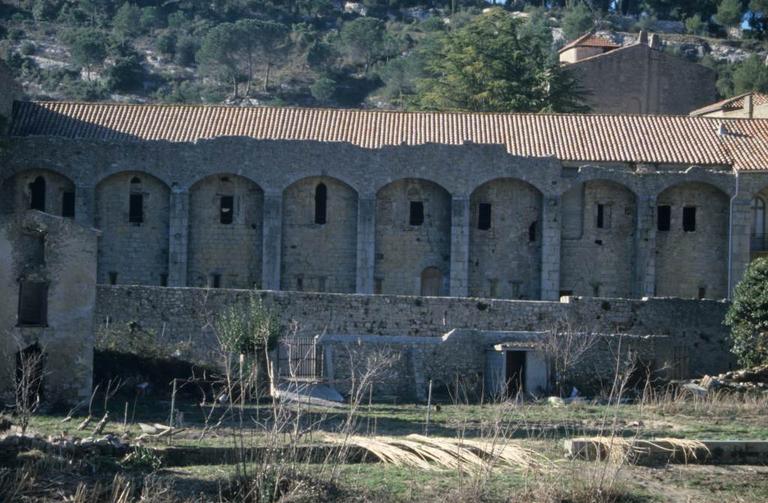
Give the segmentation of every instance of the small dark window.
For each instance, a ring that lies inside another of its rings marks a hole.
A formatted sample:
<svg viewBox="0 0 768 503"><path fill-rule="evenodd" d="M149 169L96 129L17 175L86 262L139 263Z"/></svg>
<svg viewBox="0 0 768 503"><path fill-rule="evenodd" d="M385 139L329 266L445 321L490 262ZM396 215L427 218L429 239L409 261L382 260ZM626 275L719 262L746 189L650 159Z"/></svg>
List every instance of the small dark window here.
<svg viewBox="0 0 768 503"><path fill-rule="evenodd" d="M18 325L23 326L43 326L47 324L47 302L48 284L44 282L21 281L19 290Z"/></svg>
<svg viewBox="0 0 768 503"><path fill-rule="evenodd" d="M108 273L109 279L109 284L112 285L117 285L118 273L113 271Z"/></svg>
<svg viewBox="0 0 768 503"><path fill-rule="evenodd" d="M696 207L683 207L683 231L688 232L694 232L696 229Z"/></svg>
<svg viewBox="0 0 768 503"><path fill-rule="evenodd" d="M480 203L478 210L478 229L483 230L489 230L491 227L491 203Z"/></svg>
<svg viewBox="0 0 768 503"><path fill-rule="evenodd" d="M528 229L528 238L529 242L536 242L537 238L537 222L535 221L531 223Z"/></svg>
<svg viewBox="0 0 768 503"><path fill-rule="evenodd" d="M601 229L605 227L605 206L602 204L597 204L597 210L596 227Z"/></svg>
<svg viewBox="0 0 768 503"><path fill-rule="evenodd" d="M168 275L166 274L161 274L160 277L160 286L165 287L169 286L168 285Z"/></svg>
<svg viewBox="0 0 768 503"><path fill-rule="evenodd" d="M698 299L705 299L706 297L706 287L699 287L698 290Z"/></svg>
<svg viewBox="0 0 768 503"><path fill-rule="evenodd" d="M671 206L667 205L662 205L657 207L657 227L658 231L669 231L671 227Z"/></svg>
<svg viewBox="0 0 768 503"><path fill-rule="evenodd" d="M75 192L63 192L62 197L62 217L69 218L74 218L75 214Z"/></svg>
<svg viewBox="0 0 768 503"><path fill-rule="evenodd" d="M211 287L216 289L221 288L221 274L215 273L211 275Z"/></svg>
<svg viewBox="0 0 768 503"><path fill-rule="evenodd" d="M326 277L319 277L318 280L318 291L321 292L325 292L327 287L326 284L327 282Z"/></svg>
<svg viewBox="0 0 768 503"><path fill-rule="evenodd" d="M419 226L423 224L424 220L424 206L422 201L410 201L409 221L409 225L414 226Z"/></svg>
<svg viewBox="0 0 768 503"><path fill-rule="evenodd" d="M327 187L321 183L317 185L315 192L315 215L314 220L315 224L325 224L327 220Z"/></svg>
<svg viewBox="0 0 768 503"><path fill-rule="evenodd" d="M220 201L220 223L227 225L233 223L234 203L234 196L221 196Z"/></svg>
<svg viewBox="0 0 768 503"><path fill-rule="evenodd" d="M383 279L381 278L374 278L374 294L382 294L383 284Z"/></svg>
<svg viewBox="0 0 768 503"><path fill-rule="evenodd" d="M299 291L303 291L304 289L304 279L302 276L298 276L296 279L296 290Z"/></svg>
<svg viewBox="0 0 768 503"><path fill-rule="evenodd" d="M599 297L600 295L600 284L593 284L592 286L593 292L593 296L595 297Z"/></svg>
<svg viewBox="0 0 768 503"><path fill-rule="evenodd" d="M129 200L129 223L134 223L139 224L143 222L143 194L137 194L131 193Z"/></svg>
<svg viewBox="0 0 768 503"><path fill-rule="evenodd" d="M29 184L30 194L30 209L42 211L45 212L46 202L46 184L45 180L42 176L38 176L33 182Z"/></svg>

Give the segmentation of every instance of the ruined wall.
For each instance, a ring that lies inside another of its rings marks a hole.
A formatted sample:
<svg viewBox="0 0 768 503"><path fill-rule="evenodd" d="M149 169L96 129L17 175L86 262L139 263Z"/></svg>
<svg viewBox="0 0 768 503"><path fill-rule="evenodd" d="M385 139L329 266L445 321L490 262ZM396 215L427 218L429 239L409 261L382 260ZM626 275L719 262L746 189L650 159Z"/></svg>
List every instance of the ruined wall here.
<svg viewBox="0 0 768 503"><path fill-rule="evenodd" d="M141 172L121 172L107 178L96 186L96 211L95 226L102 231L100 238L98 269L98 283L137 284L160 285L166 281L168 270L169 209L169 188L163 182L148 174ZM130 198L133 193L142 195L142 222L129 222Z"/></svg>
<svg viewBox="0 0 768 503"><path fill-rule="evenodd" d="M13 217L0 217L0 337L0 397L7 404L14 404L12 386L16 378L17 352L36 345L41 350L43 358L42 398L46 403L73 402L89 398L91 390L93 343L94 338L93 313L96 295L96 231L79 226L70 220L32 211L17 214ZM47 316L44 324L34 325L21 323L18 316L20 304L20 284L27 281L47 283L47 294L43 297Z"/></svg>
<svg viewBox="0 0 768 503"><path fill-rule="evenodd" d="M593 113L670 114L684 114L717 101L715 84L716 76L714 71L703 66L649 47L645 44L637 44L608 52L567 66L587 93L585 100Z"/></svg>
<svg viewBox="0 0 768 503"><path fill-rule="evenodd" d="M416 179L408 179L395 181L381 189L376 196L375 264L374 277L376 293L411 295L425 294L438 295L447 295L450 270L451 228L451 196L445 189L432 182ZM410 225L410 210L412 202L421 202L423 206L423 224ZM439 275L422 278L428 268L439 270Z"/></svg>
<svg viewBox="0 0 768 503"><path fill-rule="evenodd" d="M581 296L631 297L633 292L633 264L636 206L635 195L625 187L613 182L595 180L576 186L563 196L563 209L560 274L560 289ZM598 219L600 210L603 215ZM601 211L597 205L602 205Z"/></svg>
<svg viewBox="0 0 768 503"><path fill-rule="evenodd" d="M226 174L208 176L193 186L190 191L189 216L189 256L187 282L189 286L213 286L215 275L219 276L219 286L226 288L251 288L261 285L262 254L263 201L264 195L260 187L253 182L241 176ZM233 204L231 220L222 221L222 212L227 212L228 208L222 209L222 197L231 197Z"/></svg>
<svg viewBox="0 0 768 503"><path fill-rule="evenodd" d="M470 199L469 292L470 296L496 298L521 299L540 299L541 269L541 214L542 194L529 184L517 180L505 179L487 183L475 190ZM480 204L490 204L490 227L483 230L480 220Z"/></svg>
<svg viewBox="0 0 768 503"><path fill-rule="evenodd" d="M66 177L53 171L42 169L31 169L17 174L11 179L0 185L0 213L7 214L15 212L22 212L30 208L31 202L31 184L39 178L43 179L45 184L44 211L50 214L60 216L62 215L64 193L68 192L74 194L75 190L74 183Z"/></svg>
<svg viewBox="0 0 768 503"><path fill-rule="evenodd" d="M323 291L345 293L354 293L356 288L357 219L358 205L357 193L348 185L329 177L311 177L296 182L285 190L283 196L282 233L281 288L287 290ZM323 199L322 194L316 194L321 183L325 188L325 203L319 202L322 208L316 208L316 195ZM316 217L322 216L322 222L316 222Z"/></svg>
<svg viewBox="0 0 768 503"><path fill-rule="evenodd" d="M667 205L671 207L670 231L656 230L656 296L675 296L692 298L701 297L717 299L727 297L728 243L729 197L717 188L701 183L683 183L670 188L661 193L657 200L657 207ZM683 212L685 207L696 207L695 231L684 231L683 226Z"/></svg>
<svg viewBox="0 0 768 503"><path fill-rule="evenodd" d="M607 333L669 335L667 346L680 359L685 358L689 374L715 373L727 368L732 362L728 349L726 328L721 324L728 304L722 302L673 299L630 300L577 298L568 303L532 301L484 300L465 298L427 298L381 295L352 295L297 292L279 292L111 286L99 286L98 291L97 314L99 338L107 338L119 347L135 351L135 341L153 340L157 346L171 354L177 351L184 358L217 364L219 360L215 336L208 323L225 307L244 305L253 294L277 313L285 326L296 324L301 335L338 334L438 337L454 329L485 331L545 331L565 319L574 327ZM461 362L466 356L460 352L451 352L449 357ZM457 365L445 360L440 365Z"/></svg>

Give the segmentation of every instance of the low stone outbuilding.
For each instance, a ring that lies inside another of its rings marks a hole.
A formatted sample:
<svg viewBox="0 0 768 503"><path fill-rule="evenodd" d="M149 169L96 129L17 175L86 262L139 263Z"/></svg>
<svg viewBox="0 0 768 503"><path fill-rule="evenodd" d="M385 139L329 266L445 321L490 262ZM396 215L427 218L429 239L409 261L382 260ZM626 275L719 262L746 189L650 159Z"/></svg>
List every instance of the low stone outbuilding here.
<svg viewBox="0 0 768 503"><path fill-rule="evenodd" d="M91 396L93 353L93 320L96 290L97 237L98 231L80 226L72 220L36 211L27 211L10 217L0 217L0 298L0 397L8 406L14 403L22 362L36 361L26 368L41 377L41 385L33 391L46 404L71 403Z"/></svg>

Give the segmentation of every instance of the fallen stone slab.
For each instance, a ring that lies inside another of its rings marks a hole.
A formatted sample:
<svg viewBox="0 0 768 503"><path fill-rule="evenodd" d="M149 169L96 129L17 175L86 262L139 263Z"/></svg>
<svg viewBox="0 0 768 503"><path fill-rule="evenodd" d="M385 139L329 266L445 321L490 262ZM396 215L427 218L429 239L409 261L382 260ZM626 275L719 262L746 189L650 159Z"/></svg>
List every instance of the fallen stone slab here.
<svg viewBox="0 0 768 503"><path fill-rule="evenodd" d="M595 438L576 438L563 441L566 455L571 458L594 461L611 459L611 457L624 456L629 463L650 466L675 463L733 465L750 464L763 465L768 463L768 441L756 440L711 440L695 441L680 439L634 439L599 437Z"/></svg>

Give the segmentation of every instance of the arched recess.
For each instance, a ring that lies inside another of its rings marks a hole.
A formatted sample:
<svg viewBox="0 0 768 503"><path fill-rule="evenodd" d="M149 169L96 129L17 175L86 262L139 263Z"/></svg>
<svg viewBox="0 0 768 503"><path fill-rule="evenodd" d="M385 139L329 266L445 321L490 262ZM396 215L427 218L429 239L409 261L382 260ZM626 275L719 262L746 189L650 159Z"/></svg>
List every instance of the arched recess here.
<svg viewBox="0 0 768 503"><path fill-rule="evenodd" d="M354 293L356 289L357 226L358 196L355 190L337 179L324 176L304 178L290 185L283 193L281 277L281 285L284 290L322 291L345 293Z"/></svg>
<svg viewBox="0 0 768 503"><path fill-rule="evenodd" d="M540 299L542 196L541 192L528 183L515 179L496 179L488 182L475 189L470 197L469 292L470 296L516 299Z"/></svg>
<svg viewBox="0 0 768 503"><path fill-rule="evenodd" d="M573 187L562 196L560 289L562 294L571 294L584 296L631 297L633 292L636 220L637 214L637 197L628 188L616 182L604 180L591 180Z"/></svg>
<svg viewBox="0 0 768 503"><path fill-rule="evenodd" d="M34 208L58 216L74 217L75 205L75 186L72 180L56 172L44 169L33 169L23 171L4 181L0 189L0 212L8 214Z"/></svg>
<svg viewBox="0 0 768 503"><path fill-rule="evenodd" d="M750 251L753 255L765 253L768 249L767 226L766 203L768 200L768 186L757 193L755 195L751 202L750 209L750 217L751 221L750 232Z"/></svg>
<svg viewBox="0 0 768 503"><path fill-rule="evenodd" d="M100 229L97 280L104 284L132 284L165 285L167 281L168 265L169 211L169 187L156 177L143 172L129 171L114 174L100 181L96 187L96 227Z"/></svg>
<svg viewBox="0 0 768 503"><path fill-rule="evenodd" d="M195 183L190 189L189 214L188 282L191 287L253 288L261 286L264 192L255 182L237 175L223 173L209 176Z"/></svg>
<svg viewBox="0 0 768 503"><path fill-rule="evenodd" d="M451 196L444 188L435 183L421 179L402 179L390 183L379 190L376 197L374 289L375 293L410 295L421 295L421 273L431 266L442 272L443 282L438 294L447 295L449 291L451 235Z"/></svg>
<svg viewBox="0 0 768 503"><path fill-rule="evenodd" d="M715 186L700 182L685 182L668 188L657 196L656 221L656 295L689 298L726 298L727 292L729 197Z"/></svg>

